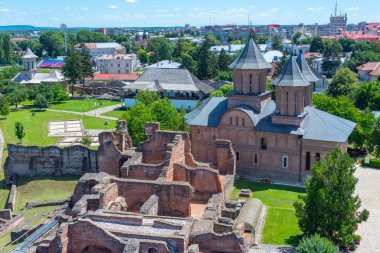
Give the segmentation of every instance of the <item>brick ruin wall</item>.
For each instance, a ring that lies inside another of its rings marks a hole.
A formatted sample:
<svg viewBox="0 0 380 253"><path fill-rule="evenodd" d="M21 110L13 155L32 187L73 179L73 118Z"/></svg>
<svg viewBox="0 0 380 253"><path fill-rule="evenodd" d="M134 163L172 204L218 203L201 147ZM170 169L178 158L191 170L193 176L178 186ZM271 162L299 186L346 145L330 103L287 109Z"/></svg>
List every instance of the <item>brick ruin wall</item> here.
<svg viewBox="0 0 380 253"><path fill-rule="evenodd" d="M33 146L26 147L18 145L8 144L8 156L5 163L4 172L5 180L9 181L12 175L15 174L28 177L41 176L81 175L92 172L98 172L98 156L97 151L93 150L81 145L78 145L62 148L51 146L44 148Z"/></svg>

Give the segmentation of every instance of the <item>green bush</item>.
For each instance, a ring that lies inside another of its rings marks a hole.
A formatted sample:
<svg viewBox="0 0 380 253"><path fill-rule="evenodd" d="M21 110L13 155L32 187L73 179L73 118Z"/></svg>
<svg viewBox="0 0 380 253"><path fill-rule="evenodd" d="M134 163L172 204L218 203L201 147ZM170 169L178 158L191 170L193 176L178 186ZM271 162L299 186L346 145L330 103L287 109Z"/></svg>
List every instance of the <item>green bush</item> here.
<svg viewBox="0 0 380 253"><path fill-rule="evenodd" d="M378 159L370 159L370 163L369 164L365 164L365 162L363 161L365 161L363 157L361 160L361 165L364 166L375 168L379 168L380 170L380 160Z"/></svg>
<svg viewBox="0 0 380 253"><path fill-rule="evenodd" d="M303 238L300 243L296 249L297 253L339 253L339 251L335 245L329 240L325 238L323 238L318 235L314 235L312 236Z"/></svg>

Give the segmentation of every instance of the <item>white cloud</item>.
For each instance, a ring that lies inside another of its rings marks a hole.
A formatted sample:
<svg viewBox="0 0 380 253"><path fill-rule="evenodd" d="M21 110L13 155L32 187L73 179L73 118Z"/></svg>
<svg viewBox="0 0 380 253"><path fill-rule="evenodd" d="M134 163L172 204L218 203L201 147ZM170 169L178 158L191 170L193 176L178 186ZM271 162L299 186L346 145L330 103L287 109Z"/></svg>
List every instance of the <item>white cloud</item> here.
<svg viewBox="0 0 380 253"><path fill-rule="evenodd" d="M88 10L90 8L86 7L83 7L82 10Z"/></svg>
<svg viewBox="0 0 380 253"><path fill-rule="evenodd" d="M175 8L172 10L178 11L182 9L179 8Z"/></svg>
<svg viewBox="0 0 380 253"><path fill-rule="evenodd" d="M264 12L260 13L259 13L255 16L262 17L270 17L274 15L274 14L278 12L279 8L275 7L273 8L272 8Z"/></svg>
<svg viewBox="0 0 380 253"><path fill-rule="evenodd" d="M117 6L114 5L110 5L109 8L113 9L117 9Z"/></svg>
<svg viewBox="0 0 380 253"><path fill-rule="evenodd" d="M167 9L163 9L161 10L157 10L154 12L158 13L163 12L168 12L168 10Z"/></svg>
<svg viewBox="0 0 380 253"><path fill-rule="evenodd" d="M2 8L1 10L0 8L0 12L13 12L16 10L11 10L6 8Z"/></svg>
<svg viewBox="0 0 380 253"><path fill-rule="evenodd" d="M28 13L25 11L21 11L16 13L19 15L26 15Z"/></svg>
<svg viewBox="0 0 380 253"><path fill-rule="evenodd" d="M250 4L249 8L255 8L257 6L251 5Z"/></svg>
<svg viewBox="0 0 380 253"><path fill-rule="evenodd" d="M72 8L68 6L66 7L65 8L66 11L71 11L72 9Z"/></svg>
<svg viewBox="0 0 380 253"><path fill-rule="evenodd" d="M361 9L357 6L353 7L350 7L345 9L345 11L358 11Z"/></svg>
<svg viewBox="0 0 380 253"><path fill-rule="evenodd" d="M137 3L137 0L126 0L127 3Z"/></svg>
<svg viewBox="0 0 380 253"><path fill-rule="evenodd" d="M317 7L309 7L308 10L311 11L318 11L325 10L325 7L319 6Z"/></svg>

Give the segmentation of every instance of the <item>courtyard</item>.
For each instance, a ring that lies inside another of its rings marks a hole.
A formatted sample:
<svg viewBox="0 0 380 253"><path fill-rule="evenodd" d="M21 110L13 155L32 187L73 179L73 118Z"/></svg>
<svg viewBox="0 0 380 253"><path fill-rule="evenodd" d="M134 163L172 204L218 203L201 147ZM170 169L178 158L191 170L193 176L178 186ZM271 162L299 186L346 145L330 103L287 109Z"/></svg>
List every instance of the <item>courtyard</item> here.
<svg viewBox="0 0 380 253"><path fill-rule="evenodd" d="M306 193L302 187L301 188L279 185L258 183L249 181L237 180L231 194L231 199L238 199L238 196L240 189L250 189L252 192L252 197L260 199L268 208L267 215L264 226L263 232L262 243L266 244L281 245L290 245L295 246L299 241L301 234L297 219L295 215L295 210L292 204L297 200L298 195Z"/></svg>

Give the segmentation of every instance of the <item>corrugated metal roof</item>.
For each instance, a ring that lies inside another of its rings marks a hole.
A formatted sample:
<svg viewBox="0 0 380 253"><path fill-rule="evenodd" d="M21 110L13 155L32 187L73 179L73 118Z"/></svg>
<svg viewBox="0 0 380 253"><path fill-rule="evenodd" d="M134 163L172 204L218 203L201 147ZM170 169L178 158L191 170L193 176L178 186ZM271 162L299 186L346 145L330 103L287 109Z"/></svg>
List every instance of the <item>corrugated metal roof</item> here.
<svg viewBox="0 0 380 253"><path fill-rule="evenodd" d="M236 221L234 226L234 230L236 230L255 231L263 208L263 203L258 199L250 198L244 205Z"/></svg>

